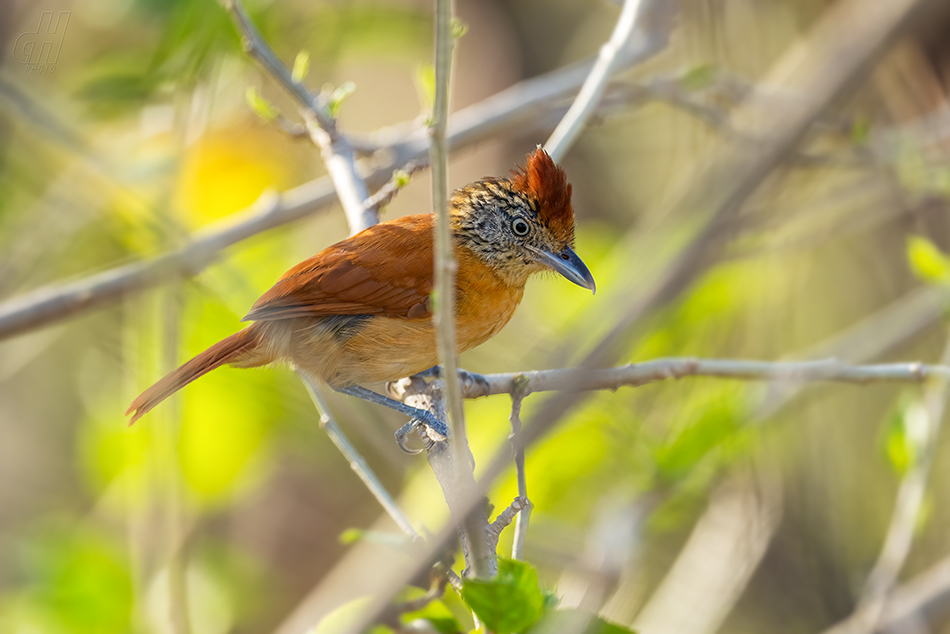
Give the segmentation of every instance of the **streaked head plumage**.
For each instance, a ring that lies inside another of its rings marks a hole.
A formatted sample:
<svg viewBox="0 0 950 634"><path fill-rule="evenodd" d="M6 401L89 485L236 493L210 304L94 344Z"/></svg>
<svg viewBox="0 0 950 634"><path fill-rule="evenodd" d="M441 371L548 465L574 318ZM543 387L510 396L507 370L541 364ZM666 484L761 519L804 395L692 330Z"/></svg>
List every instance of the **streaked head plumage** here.
<svg viewBox="0 0 950 634"><path fill-rule="evenodd" d="M556 164L545 150L539 147L528 156L525 166L512 171L511 183L514 189L525 193L536 201L538 216L541 222L546 225L556 238L572 247L574 238L574 211L571 200L572 188L563 169Z"/></svg>
<svg viewBox="0 0 950 634"><path fill-rule="evenodd" d="M572 189L564 172L540 146L527 157L525 165L512 172L512 177L507 179L486 177L457 190L451 201L453 229L459 244L467 248L513 284L523 284L531 274L552 269L585 288L594 288L590 273L572 250L574 239L574 212L571 200Z"/></svg>

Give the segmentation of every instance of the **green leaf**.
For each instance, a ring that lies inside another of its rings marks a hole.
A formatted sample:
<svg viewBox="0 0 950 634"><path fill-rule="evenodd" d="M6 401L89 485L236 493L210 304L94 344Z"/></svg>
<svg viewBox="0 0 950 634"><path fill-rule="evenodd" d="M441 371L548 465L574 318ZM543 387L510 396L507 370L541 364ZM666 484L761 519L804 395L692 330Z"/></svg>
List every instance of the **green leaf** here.
<svg viewBox="0 0 950 634"><path fill-rule="evenodd" d="M659 477L668 482L676 482L688 476L696 466L706 459L706 457L729 441L741 428L741 405L737 398L729 394L722 394L702 407L694 419L684 428L672 431L670 439L656 448L654 457Z"/></svg>
<svg viewBox="0 0 950 634"><path fill-rule="evenodd" d="M452 38L455 40L459 39L465 35L468 29L468 25L456 17L452 17L451 20L450 26Z"/></svg>
<svg viewBox="0 0 950 634"><path fill-rule="evenodd" d="M857 145L862 145L866 144L870 136L871 130L871 124L869 119L860 115L853 121L850 132L850 137L852 142Z"/></svg>
<svg viewBox="0 0 950 634"><path fill-rule="evenodd" d="M410 183L411 179L411 175L408 171L400 169L396 169L393 171L392 178L393 182L396 189L402 189Z"/></svg>
<svg viewBox="0 0 950 634"><path fill-rule="evenodd" d="M924 281L932 283L947 283L950 279L950 259L943 253L928 239L918 236L912 236L908 239L907 248L907 254L911 268L915 275Z"/></svg>
<svg viewBox="0 0 950 634"><path fill-rule="evenodd" d="M529 631L533 634L543 634L569 631L578 634L635 634L635 631L622 626L610 623L591 613L579 610L560 610L550 612Z"/></svg>
<svg viewBox="0 0 950 634"><path fill-rule="evenodd" d="M454 615L442 601L435 600L430 602L420 610L403 614L400 619L404 625L410 625L415 622L422 620L429 624L429 629L433 629L441 634L457 634L463 631L463 628Z"/></svg>
<svg viewBox="0 0 950 634"><path fill-rule="evenodd" d="M337 117L344 100L356 90L356 86L354 82L350 81L345 82L330 93L328 106L330 114L333 118Z"/></svg>
<svg viewBox="0 0 950 634"><path fill-rule="evenodd" d="M885 455L897 474L902 476L917 464L925 445L928 441L930 426L927 411L918 400L902 405L898 410L889 420L885 430L883 446Z"/></svg>
<svg viewBox="0 0 950 634"><path fill-rule="evenodd" d="M292 80L296 83L301 83L306 77L309 71L310 61L310 57L309 52L305 50L301 50L297 55L294 62L292 72Z"/></svg>
<svg viewBox="0 0 950 634"><path fill-rule="evenodd" d="M420 67L417 71L415 78L417 87L423 107L424 111L430 112L434 106L435 94L435 70L433 64L427 64Z"/></svg>
<svg viewBox="0 0 950 634"><path fill-rule="evenodd" d="M545 604L545 598L539 588L537 572L532 566L523 562L506 559L499 559L499 571L495 578L490 580L475 579L466 581L462 589L462 598L488 629L497 634L510 634L523 631L528 628L540 618Z"/></svg>
<svg viewBox="0 0 950 634"><path fill-rule="evenodd" d="M266 122L270 122L277 118L279 114L278 110L268 101L259 94L255 87L251 86L246 89L246 100L249 106Z"/></svg>

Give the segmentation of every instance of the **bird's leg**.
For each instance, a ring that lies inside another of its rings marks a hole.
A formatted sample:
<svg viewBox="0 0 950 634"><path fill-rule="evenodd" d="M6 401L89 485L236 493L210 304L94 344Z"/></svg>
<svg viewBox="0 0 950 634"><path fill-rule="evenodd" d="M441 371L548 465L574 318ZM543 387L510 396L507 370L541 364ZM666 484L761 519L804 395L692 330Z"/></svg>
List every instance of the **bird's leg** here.
<svg viewBox="0 0 950 634"><path fill-rule="evenodd" d="M420 422L431 428L439 434L447 438L448 430L445 424L437 419L428 411L410 406L372 391L359 385L352 385L342 388L333 388L337 391L373 403L385 406L409 416L413 419L408 425L409 429L405 431L406 425L397 432L397 441L401 439L399 433L402 432L402 439Z"/></svg>

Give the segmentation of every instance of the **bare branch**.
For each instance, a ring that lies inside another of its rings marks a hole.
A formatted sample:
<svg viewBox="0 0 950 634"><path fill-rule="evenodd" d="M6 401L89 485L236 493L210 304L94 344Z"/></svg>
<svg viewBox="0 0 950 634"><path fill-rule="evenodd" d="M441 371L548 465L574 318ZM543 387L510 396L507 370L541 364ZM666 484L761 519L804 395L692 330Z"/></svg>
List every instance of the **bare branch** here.
<svg viewBox="0 0 950 634"><path fill-rule="evenodd" d="M301 108L311 111L320 126L333 138L337 135L336 123L325 106L317 97L313 96L301 82L294 81L291 73L268 44L250 19L239 0L223 0L224 7L230 14L242 38L242 44L246 53L257 61L269 75L277 81L299 104Z"/></svg>
<svg viewBox="0 0 950 634"><path fill-rule="evenodd" d="M450 432L449 442L456 472L453 478L462 497L451 500L446 489L447 501L468 545L467 560L469 574L477 578L492 578L497 570L495 551L489 547L486 521L472 512L458 514L457 509L475 484L470 467L462 457L471 456L466 431L463 401L458 378L458 352L456 334L456 276L458 268L449 214L447 125L448 117L449 87L454 43L451 28L453 0L436 0L435 41L435 97L430 133L431 137L430 158L433 210L435 218L435 255L434 259L433 318L439 360L442 371Z"/></svg>
<svg viewBox="0 0 950 634"><path fill-rule="evenodd" d="M231 15L242 37L244 48L299 104L299 109L311 138L321 149L323 159L347 218L352 233L356 233L378 222L378 216L364 204L368 196L367 187L357 166L355 152L348 140L338 129L335 121L321 99L312 95L301 82L295 81L290 71L280 60L251 21L238 0L225 0L224 5Z"/></svg>
<svg viewBox="0 0 950 634"><path fill-rule="evenodd" d="M950 382L945 374L932 377L923 397L923 404L916 413L919 422L924 429L917 430L920 434L920 455L901 480L894 509L882 549L869 576L856 608L848 619L832 628L833 633L845 631L851 634L871 634L878 628L899 575L906 561L915 537L915 532L935 454L939 435L950 391ZM941 361L945 365L950 364L950 341L947 342Z"/></svg>
<svg viewBox="0 0 950 634"><path fill-rule="evenodd" d="M302 373L298 373L302 381L305 385L314 403L321 415L320 424L331 440L348 461L351 468L363 482L384 509L405 534L414 540L421 540L420 536L413 527L411 522L396 502L381 483L378 478L363 458L341 430L338 425L330 415L328 407L315 382Z"/></svg>
<svg viewBox="0 0 950 634"><path fill-rule="evenodd" d="M875 631L906 631L890 629L910 623L919 623L920 619L933 615L946 615L950 604L950 558L945 558L925 571L894 590L886 604ZM851 634L853 625L853 616L826 630L824 634Z"/></svg>
<svg viewBox="0 0 950 634"><path fill-rule="evenodd" d="M509 419L512 431L510 436L515 465L519 499L523 499L525 503L517 517L512 547L512 559L518 560L523 559L524 549L530 517L533 507L527 495L525 463L525 451L518 438L522 428L520 413L526 387L530 383L530 379L520 374L511 381L513 387L511 413ZM468 382L470 386L474 382Z"/></svg>
<svg viewBox="0 0 950 634"><path fill-rule="evenodd" d="M512 503L502 511L490 525L490 532L492 541L496 544L503 530L509 526L518 514L528 508L530 502L524 497L519 496L514 499Z"/></svg>
<svg viewBox="0 0 950 634"><path fill-rule="evenodd" d="M375 213L379 214L383 207L389 205L400 189L404 187L408 182L412 175L426 167L421 161L410 161L401 169L395 171L392 177L374 194L365 201L366 206L372 209Z"/></svg>
<svg viewBox="0 0 950 634"><path fill-rule="evenodd" d="M555 162L559 163L572 145L594 111L613 72L618 65L620 53L627 47L634 36L644 2L650 4L652 0L625 0L619 19L610 38L601 48L596 62L569 111L558 125L545 145L545 149Z"/></svg>
<svg viewBox="0 0 950 634"><path fill-rule="evenodd" d="M860 0L844 0L835 4L805 38L785 53L769 74L766 83L802 95L801 99L778 109L772 99L759 95L752 96L741 109L737 121L766 140L754 150L732 148L722 144L705 158L705 171L678 203L676 207L694 217L699 210L712 209L709 221L662 277L643 294L635 292L624 316L586 357L581 365L588 371L611 364L619 351L625 350L630 330L648 314L668 304L690 285L704 268L719 237L720 226L738 210L797 144L812 121L864 71L908 25L911 17L921 10L937 6L941 0L892 0L875 3L873 12ZM578 392L561 392L544 402L521 435L520 442L525 447L539 440L582 400ZM510 463L510 449L506 446L495 453L479 480L477 492L467 502L467 509L475 509L480 497ZM401 586L418 571L410 569L393 578L387 592L376 594L361 621L351 631L360 631L375 618ZM451 540L451 532L444 530L426 546L435 549Z"/></svg>
<svg viewBox="0 0 950 634"><path fill-rule="evenodd" d="M931 377L950 378L950 365L927 365L915 362L868 365L850 365L833 359L777 362L722 359L704 359L688 357L670 357L612 368L591 370L579 368L558 369L513 373L474 375L475 380L465 382L465 398L473 398L501 394L529 394L538 392L557 391L578 392L596 390L616 390L623 386L637 386L689 376L771 381L793 384L822 381L864 384L878 382L903 382L920 383Z"/></svg>
<svg viewBox="0 0 950 634"><path fill-rule="evenodd" d="M438 441L432 439L421 425L417 429L423 441L428 462L441 488L452 515L467 566L467 573L473 573L472 564L477 557L481 557L486 568L485 577L492 577L497 571L497 560L493 543L489 538L489 527L485 514L476 509L465 508L465 503L471 496L476 484L470 468L472 458L468 445L464 444L459 454L455 445L443 439ZM428 384L420 377L409 377L392 384L391 392L414 407L428 410L441 421L446 417L443 380L435 380Z"/></svg>
<svg viewBox="0 0 950 634"><path fill-rule="evenodd" d="M128 293L148 288L171 278L194 275L212 262L223 249L262 232L299 220L336 202L337 194L330 178L321 178L284 192L278 196L269 191L251 206L195 234L181 247L153 258L123 265L71 282L48 286L0 304L0 340L61 321L81 312L112 303ZM448 146L454 151L471 145L493 135L514 129L533 126L546 117L540 116L557 108L556 100L579 88L592 63L582 62L519 83L453 115L449 125ZM424 130L407 133L404 125L379 133L391 145L383 150L383 162L365 176L369 186L382 186L391 175L394 169L411 161L425 162L429 148L429 140ZM630 64L656 52L654 46L629 59Z"/></svg>

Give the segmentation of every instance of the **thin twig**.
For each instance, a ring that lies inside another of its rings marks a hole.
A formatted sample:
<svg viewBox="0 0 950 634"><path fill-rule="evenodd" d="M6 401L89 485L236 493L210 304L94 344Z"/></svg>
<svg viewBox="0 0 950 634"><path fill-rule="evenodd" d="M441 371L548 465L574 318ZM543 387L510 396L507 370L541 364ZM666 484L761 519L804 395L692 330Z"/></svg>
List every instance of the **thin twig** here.
<svg viewBox="0 0 950 634"><path fill-rule="evenodd" d="M525 462L525 451L518 438L521 432L522 424L520 417L522 404L530 379L519 374L510 382L513 387L511 411L509 419L511 427L511 433L510 437L514 458L519 498L525 500L525 505L517 516L512 547L512 559L519 560L523 559L524 549L530 517L533 507L527 493Z"/></svg>
<svg viewBox="0 0 950 634"><path fill-rule="evenodd" d="M333 204L338 199L332 180L326 176L278 194L266 192L253 205L191 236L181 247L152 258L122 265L69 282L47 286L0 304L0 340L62 321L79 313L113 303L129 293L149 288L171 278L194 275L213 262L222 250L265 231L302 219ZM557 100L577 89L582 83L592 63L582 62L517 84L455 114L450 118L448 144L451 151L467 147L493 135L518 128L531 128L546 118L541 115L558 108ZM427 160L429 141L424 131L405 133L405 126L395 126L399 130L382 131L380 135L390 143L384 153L390 157L366 175L366 182L371 186L382 186L391 175L394 169L411 161ZM656 53L662 38L624 60L634 63Z"/></svg>
<svg viewBox="0 0 950 634"><path fill-rule="evenodd" d="M473 375L474 380L465 382L465 398L474 398L502 394L529 394L538 392L559 391L577 392L597 390L615 390L623 386L637 386L690 376L772 381L791 384L822 381L864 384L879 382L901 382L920 383L931 377L950 378L950 365L929 365L913 362L866 365L853 365L830 359L799 361L763 361L728 359L705 359L689 357L670 357L610 368L592 370L579 368L556 369L513 373Z"/></svg>
<svg viewBox="0 0 950 634"><path fill-rule="evenodd" d="M302 83L294 80L290 71L279 58L250 19L239 0L223 0L224 7L230 14L242 38L242 44L246 53L257 61L271 77L277 81L304 109L310 110L321 127L333 138L337 135L336 123L325 106L319 99L310 93Z"/></svg>
<svg viewBox="0 0 950 634"><path fill-rule="evenodd" d="M950 556L940 561L912 579L893 590L878 623L878 631L928 631L925 629L896 629L911 623L919 623L931 615L945 615L950 604ZM850 634L854 625L852 616L826 630L823 634Z"/></svg>
<svg viewBox="0 0 950 634"><path fill-rule="evenodd" d="M365 201L365 205L376 213L379 214L383 207L389 205L400 189L406 186L412 175L426 167L421 161L410 161L399 170L396 170L391 178L371 196Z"/></svg>
<svg viewBox="0 0 950 634"><path fill-rule="evenodd" d="M518 496L513 500L511 504L504 509L489 526L492 540L496 543L504 529L508 527L522 511L526 509L529 503L526 497Z"/></svg>
<svg viewBox="0 0 950 634"><path fill-rule="evenodd" d="M894 509L882 549L868 578L858 604L850 617L845 621L834 626L831 631L852 634L870 634L876 631L881 622L900 573L910 552L930 473L932 468L947 402L950 397L950 380L946 374L937 374L931 378L923 397L923 403L917 415L924 428L909 433L920 434L918 445L920 454L901 480ZM947 341L941 361L944 366L950 364L950 340Z"/></svg>
<svg viewBox="0 0 950 634"><path fill-rule="evenodd" d="M573 104L545 144L545 149L556 163L560 162L596 108L612 73L618 64L618 57L635 33L643 2L649 4L650 0L625 0L619 19L610 38L601 48L596 62Z"/></svg>
<svg viewBox="0 0 950 634"><path fill-rule="evenodd" d="M320 424L331 440L348 461L351 468L363 482L380 504L405 534L414 540L421 540L420 536L413 527L411 522L396 502L381 483L373 471L345 435L329 413L329 409L317 385L302 373L298 373L306 387L314 403L321 415Z"/></svg>
<svg viewBox="0 0 950 634"><path fill-rule="evenodd" d="M378 216L364 204L368 197L368 189L356 163L356 153L349 141L339 130L334 119L320 97L312 95L301 82L295 81L290 71L277 56L254 25L238 0L225 0L224 5L231 15L241 35L245 51L260 63L264 70L280 84L298 103L300 113L303 117L312 140L320 147L323 159L347 218L352 233L356 233L378 222Z"/></svg>

